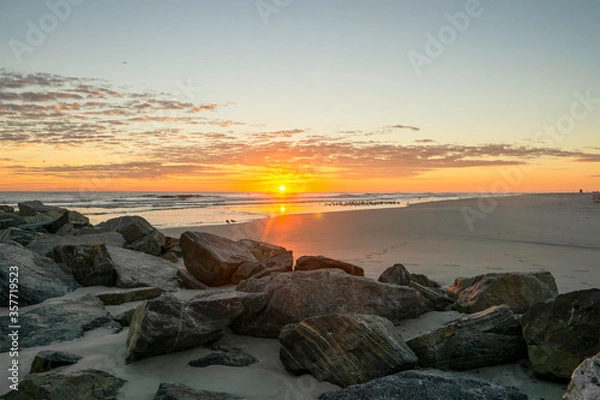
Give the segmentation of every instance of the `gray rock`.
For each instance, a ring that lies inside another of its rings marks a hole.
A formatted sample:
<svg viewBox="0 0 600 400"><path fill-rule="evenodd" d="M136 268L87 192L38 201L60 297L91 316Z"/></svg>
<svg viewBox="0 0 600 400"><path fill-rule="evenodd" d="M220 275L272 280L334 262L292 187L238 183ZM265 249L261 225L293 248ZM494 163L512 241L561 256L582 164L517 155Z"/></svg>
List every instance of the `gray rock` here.
<svg viewBox="0 0 600 400"><path fill-rule="evenodd" d="M54 206L48 206L38 201L23 202L18 204L19 208L19 214L21 217L19 225L31 229L37 229L51 233L56 233L66 224L72 224L80 228L90 226L88 218L77 212Z"/></svg>
<svg viewBox="0 0 600 400"><path fill-rule="evenodd" d="M127 342L126 364L147 358L179 351L213 342L221 337L230 321L242 311L242 302L236 294L222 292L196 296L187 302L176 299L172 294L165 294L158 298L146 301L136 309L131 322Z"/></svg>
<svg viewBox="0 0 600 400"><path fill-rule="evenodd" d="M52 299L20 313L18 322L20 326L18 346L23 348L48 345L52 343L68 341L81 337L87 331L103 326L116 330L120 329L120 325L114 322L109 314L104 308L100 300L90 294L81 298L67 300L63 299ZM0 317L0 352L7 352L11 347L11 339L7 335L11 333L9 316Z"/></svg>
<svg viewBox="0 0 600 400"><path fill-rule="evenodd" d="M180 287L184 289L197 290L204 290L209 288L209 286L201 282L192 275L186 269L182 268L178 268L177 275L179 282Z"/></svg>
<svg viewBox="0 0 600 400"><path fill-rule="evenodd" d="M242 239L238 241L237 240L237 244L245 248L251 252L257 261L264 261L271 258L281 254L288 253L288 251L283 247L263 242L253 240L249 239Z"/></svg>
<svg viewBox="0 0 600 400"><path fill-rule="evenodd" d="M343 387L361 383L397 372L413 368L419 360L394 328L393 324L387 319L372 315L347 314L345 315L332 315L309 318L299 323L287 325L282 330L279 339L281 344L280 359L289 372L299 374L308 371L320 381L328 381Z"/></svg>
<svg viewBox="0 0 600 400"><path fill-rule="evenodd" d="M303 256L298 259L294 268L295 271L306 271L322 269L340 269L350 275L359 276L364 276L364 271L361 267L348 263L332 259L322 256Z"/></svg>
<svg viewBox="0 0 600 400"><path fill-rule="evenodd" d="M8 228L15 227L18 225L17 219L15 218L2 218L2 215L0 215L0 230L3 230Z"/></svg>
<svg viewBox="0 0 600 400"><path fill-rule="evenodd" d="M79 245L88 246L106 245L107 246L122 247L126 244L123 238L118 232L107 232L109 233L90 234L74 236L65 236L46 234L37 234L30 243L26 245L28 249L44 256L57 246L75 246Z"/></svg>
<svg viewBox="0 0 600 400"><path fill-rule="evenodd" d="M130 290L118 292L112 292L96 294L95 296L101 300L104 305L119 305L124 303L151 299L160 296L163 292L160 288L150 287L143 287Z"/></svg>
<svg viewBox="0 0 600 400"><path fill-rule="evenodd" d="M181 235L180 243L186 268L193 276L210 286L221 286L231 283L231 278L240 265L246 262L259 262L252 253L244 246L225 238L207 233L197 232L186 232Z"/></svg>
<svg viewBox="0 0 600 400"><path fill-rule="evenodd" d="M435 310L442 311L446 309L452 302L446 291L442 289L430 286L424 286L416 282L411 280L408 286L418 291L431 305Z"/></svg>
<svg viewBox="0 0 600 400"><path fill-rule="evenodd" d="M273 273L284 272L291 272L293 267L293 254L290 250L285 252L275 255L260 262L248 262L241 264L231 278L231 283L237 284L243 280L253 277L259 278Z"/></svg>
<svg viewBox="0 0 600 400"><path fill-rule="evenodd" d="M600 400L600 352L596 356L588 358L581 363L573 373L567 391L563 397L564 400Z"/></svg>
<svg viewBox="0 0 600 400"><path fill-rule="evenodd" d="M116 400L118 396L120 388L124 385L126 381L103 371L89 369L87 370L63 373L53 371L31 374L27 376L20 382L18 391L11 391L0 397L6 400L99 400Z"/></svg>
<svg viewBox="0 0 600 400"><path fill-rule="evenodd" d="M135 251L111 246L107 246L108 253L113 261L117 274L115 286L122 288L151 287L157 287L167 291L175 291L179 286L179 280L177 276L178 270L171 262L162 259L162 258Z"/></svg>
<svg viewBox="0 0 600 400"><path fill-rule="evenodd" d="M236 348L232 348L224 346L214 346L210 349L214 351L208 355L198 359L188 362L188 365L195 367L206 367L212 365L221 365L237 367L243 367L258 362L257 358Z"/></svg>
<svg viewBox="0 0 600 400"><path fill-rule="evenodd" d="M528 400L527 396L522 394L515 389L502 386L474 377L465 373L451 372L444 372L436 370L403 371L394 375L376 379L366 383L349 387L340 391L325 393L318 397L319 400L365 400L369 399L386 400L466 400L480 399L485 400Z"/></svg>
<svg viewBox="0 0 600 400"><path fill-rule="evenodd" d="M548 379L561 380L568 380L574 370L583 360L600 352L600 289L589 289L559 295L553 301L535 304L522 318L523 334L527 344L528 354L534 371L537 375Z"/></svg>
<svg viewBox="0 0 600 400"><path fill-rule="evenodd" d="M83 286L114 286L116 279L116 271L112 260L104 244L99 245L61 245L57 246L50 251L47 256L56 262L66 265L72 273L76 281Z"/></svg>
<svg viewBox="0 0 600 400"><path fill-rule="evenodd" d="M117 322L123 327L129 327L131 323L136 308L132 308L118 314L113 317L113 319Z"/></svg>
<svg viewBox="0 0 600 400"><path fill-rule="evenodd" d="M26 249L0 242L0 281L4 283L0 285L0 306L7 307L9 303L10 290L9 279L18 284L18 305L21 307L40 303L47 299L62 296L76 289L79 285L72 276L64 272L53 260L38 255ZM18 270L13 268L14 266L18 266ZM13 281L18 278L18 282Z"/></svg>
<svg viewBox="0 0 600 400"><path fill-rule="evenodd" d="M440 288L441 286L436 282L430 279L425 275L421 274L417 274L411 273L410 276L410 281L416 283L420 284L422 286L432 288Z"/></svg>
<svg viewBox="0 0 600 400"><path fill-rule="evenodd" d="M431 367L439 369L465 370L511 362L523 358L523 338L519 319L507 305L495 306L481 312L460 317L440 328L415 338L408 341L409 346L419 358L419 367Z"/></svg>
<svg viewBox="0 0 600 400"><path fill-rule="evenodd" d="M41 235L41 234L34 232L21 229L17 228L9 228L0 233L0 242L8 242L10 241L18 243L23 246L27 246L33 241ZM38 253L42 255L45 255L45 253Z"/></svg>
<svg viewBox="0 0 600 400"><path fill-rule="evenodd" d="M0 205L0 211L5 213L9 213L11 214L15 212L15 209L13 207L6 205Z"/></svg>
<svg viewBox="0 0 600 400"><path fill-rule="evenodd" d="M282 327L288 324L302 321L307 318L317 316L348 313L381 315L396 323L405 318L415 317L427 311L433 310L430 303L415 290L411 288L377 282L368 278L349 275L338 269L320 270L273 274L259 279L253 278L243 281L235 289L239 291L257 295L244 298L244 312L231 324L231 328L238 334L273 338L277 338Z"/></svg>
<svg viewBox="0 0 600 400"><path fill-rule="evenodd" d="M379 277L378 280L379 282L396 284L397 285L402 285L404 286L409 285L411 279L410 274L403 264L396 264L386 269Z"/></svg>
<svg viewBox="0 0 600 400"><path fill-rule="evenodd" d="M179 383L161 383L153 400L244 400L244 398L230 394L218 392L214 392L203 390L198 390Z"/></svg>
<svg viewBox="0 0 600 400"><path fill-rule="evenodd" d="M76 354L59 351L42 351L37 353L31 365L30 373L34 373L45 372L62 366L75 364L83 358Z"/></svg>
<svg viewBox="0 0 600 400"><path fill-rule="evenodd" d="M462 278L456 279L453 285L448 289L451 294L457 298L454 309L461 312L471 313L481 311L496 305L506 304L516 313L526 313L533 304L552 299L559 294L553 276L548 272L534 272L532 273L496 273L481 275L470 278Z"/></svg>
<svg viewBox="0 0 600 400"><path fill-rule="evenodd" d="M138 216L126 216L111 219L83 232L85 233L117 232L122 235L126 242L126 248L132 250L146 253L157 256L161 255L165 243L165 239L164 235L143 218Z"/></svg>

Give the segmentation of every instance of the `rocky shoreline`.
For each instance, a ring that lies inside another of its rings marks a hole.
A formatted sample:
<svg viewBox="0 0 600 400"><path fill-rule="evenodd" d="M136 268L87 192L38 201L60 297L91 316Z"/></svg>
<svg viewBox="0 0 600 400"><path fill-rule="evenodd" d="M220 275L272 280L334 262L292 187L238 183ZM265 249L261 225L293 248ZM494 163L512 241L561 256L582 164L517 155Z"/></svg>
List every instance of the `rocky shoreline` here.
<svg viewBox="0 0 600 400"><path fill-rule="evenodd" d="M227 329L239 334L280 340L280 362L291 375L310 374L319 380L333 383L343 389L320 395L320 399L392 398L527 399L522 393L457 371L518 361L527 364L539 378L569 383L564 399L593 399L600 394L600 289L591 289L559 294L551 273L497 273L457 279L450 287L444 289L423 275L410 274L402 264L393 265L376 281L365 277L361 267L320 256L300 256L295 265L292 252L280 246L244 239L235 242L209 233L186 232L179 238L166 237L141 217L120 217L94 226L80 213L27 201L17 211L0 205L0 277L8 283L10 266L19 266L19 307L32 306L20 314L19 347L26 348L70 341L101 327L109 334L128 329L123 360L128 366L145 359L217 343ZM55 398L58 386L74 399L117 399L125 380L102 370L62 371L63 366L78 363L77 354L45 353L19 385L19 391L10 390L1 399ZM458 310L464 315L435 330L405 341L394 326L429 311ZM157 390L155 399L189 398L206 399L239 399L237 395L202 391L174 382L164 382ZM0 352L10 352L9 316L0 317ZM62 297L83 286L105 286L107 292L73 299ZM208 362L234 362L243 355L217 348ZM110 314L106 306L142 301L141 305L117 315ZM0 287L0 306L9 307L8 285ZM185 301L172 294L182 290L202 291Z"/></svg>

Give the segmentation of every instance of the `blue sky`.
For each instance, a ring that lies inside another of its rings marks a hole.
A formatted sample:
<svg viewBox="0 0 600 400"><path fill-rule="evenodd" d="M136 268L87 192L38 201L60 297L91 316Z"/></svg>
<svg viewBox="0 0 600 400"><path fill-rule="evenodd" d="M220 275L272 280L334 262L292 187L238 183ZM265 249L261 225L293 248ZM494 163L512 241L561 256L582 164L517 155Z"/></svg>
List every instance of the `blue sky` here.
<svg viewBox="0 0 600 400"><path fill-rule="evenodd" d="M533 134L568 111L575 94L590 91L595 98L600 98L600 1L523 1L509 0L453 1L318 1L306 0L222 1L116 1L78 0L76 6L67 0L43 1L7 1L0 3L0 68L21 73L49 73L67 77L101 79L120 90L166 92L173 99L201 104L219 104L210 116L220 120L240 121L243 125L228 128L240 136L251 130L275 131L300 129L315 135L348 136L349 140L365 140L344 132L371 132L370 138L406 146L417 140L431 140L443 144L479 145L490 144L528 145ZM465 14L468 7L476 7L479 15L470 17L468 26L446 45L442 53L417 73L408 55L413 51L424 55L429 33L438 38L440 30L451 27L447 15ZM599 146L600 106L558 143L547 140L536 144L567 150L588 151ZM47 4L57 5L62 12L66 3L71 9L32 51L15 56L15 40L28 45L27 32L56 7ZM383 133L381 128L400 124L420 128ZM266 16L258 10L266 5L277 11Z"/></svg>

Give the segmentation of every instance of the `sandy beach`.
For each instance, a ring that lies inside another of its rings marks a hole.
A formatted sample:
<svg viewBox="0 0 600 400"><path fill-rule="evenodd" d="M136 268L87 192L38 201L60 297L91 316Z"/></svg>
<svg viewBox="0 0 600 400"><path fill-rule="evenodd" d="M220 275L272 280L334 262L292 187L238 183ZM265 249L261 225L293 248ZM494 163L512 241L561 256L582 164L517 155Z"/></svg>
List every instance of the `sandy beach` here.
<svg viewBox="0 0 600 400"><path fill-rule="evenodd" d="M452 284L455 278L493 272L548 270L555 276L560 293L600 286L600 205L592 203L590 194L544 194L434 202L413 205L403 208L335 212L331 213L275 216L264 220L232 225L175 228L162 231L168 236L177 237L186 230L209 232L232 239L251 238L283 246L294 251L294 256L311 255L322 255L356 264L364 268L366 276L376 279L386 268L396 263L403 263L411 272L425 274L445 286ZM470 226L463 214L463 210L468 213L479 212Z"/></svg>
<svg viewBox="0 0 600 400"><path fill-rule="evenodd" d="M477 199L438 202L414 205L406 208L279 216L249 223L206 227L183 227L163 231L168 236L177 237L186 230L210 232L233 239L252 238L283 246L294 251L295 258L304 255L321 255L346 261L363 267L367 276L376 279L388 266L402 262L411 272L425 274L447 287L455 278L493 272L548 270L555 276L560 293L600 286L600 272L598 265L600 250L600 204L593 204L589 195L556 195L530 195L495 199L496 206L469 226L460 210L480 210L489 205ZM278 340L240 336L228 331L218 344L236 347L257 357L260 362L244 368L217 366L199 369L190 367L186 363L211 352L202 347L145 360L128 365L124 361L128 328L112 335L103 329L95 330L74 341L24 349L19 353L24 375L37 352L43 350L62 350L77 353L85 358L77 364L62 369L66 371L94 368L104 370L129 381L121 390L120 398L151 400L160 382L170 381L182 383L200 389L232 393L248 399L315 399L320 393L336 390L337 386L327 382L319 382L310 375L296 377L287 373L279 360L279 344ZM530 369L518 364L511 364L468 371L477 376L516 387L532 399L560 399L567 385L547 382L534 377ZM406 340L433 329L459 315L456 311L427 313L416 319L405 320L396 328ZM99 287L80 288L64 297L71 298L107 290ZM112 315L137 306L140 302L106 307ZM180 290L176 296L187 299L200 292ZM8 353L0 354L0 365L7 365Z"/></svg>

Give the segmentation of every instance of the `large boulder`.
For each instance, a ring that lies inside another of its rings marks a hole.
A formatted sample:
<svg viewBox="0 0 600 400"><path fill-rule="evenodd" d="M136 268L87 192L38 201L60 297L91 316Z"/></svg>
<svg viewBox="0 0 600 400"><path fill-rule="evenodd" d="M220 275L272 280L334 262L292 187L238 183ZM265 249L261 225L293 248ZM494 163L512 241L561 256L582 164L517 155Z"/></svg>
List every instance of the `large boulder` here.
<svg viewBox="0 0 600 400"><path fill-rule="evenodd" d="M72 273L76 281L83 286L114 286L116 279L116 271L112 260L104 244L99 245L58 245L46 255L51 258L56 262L66 265Z"/></svg>
<svg viewBox="0 0 600 400"><path fill-rule="evenodd" d="M390 283L404 286L409 285L410 281L410 274L403 264L396 264L386 269L379 277L377 281L385 283Z"/></svg>
<svg viewBox="0 0 600 400"><path fill-rule="evenodd" d="M194 389L194 388L178 383L161 383L153 400L244 400L244 398L234 395L226 393Z"/></svg>
<svg viewBox="0 0 600 400"><path fill-rule="evenodd" d="M559 295L553 301L535 304L522 318L523 334L527 344L528 353L534 372L538 375L547 379L568 380L576 367L585 359L594 355L600 351L600 289L589 289Z"/></svg>
<svg viewBox="0 0 600 400"><path fill-rule="evenodd" d="M121 288L154 287L158 287L167 291L175 291L179 286L178 269L170 262L158 257L127 249L111 246L107 246L108 252L114 264L117 276L115 286Z"/></svg>
<svg viewBox="0 0 600 400"><path fill-rule="evenodd" d="M76 354L59 351L39 351L36 355L31 365L30 373L35 373L44 372L63 366L76 364L82 357Z"/></svg>
<svg viewBox="0 0 600 400"><path fill-rule="evenodd" d="M20 326L18 340L19 347L45 346L55 342L69 341L81 337L87 331L103 326L116 330L120 329L120 325L113 321L110 315L105 309L100 300L90 294L80 298L72 299L52 299L20 313L18 321ZM7 317L0 317L0 352L8 351L11 347L12 338L7 335L13 331L9 327L11 320Z"/></svg>
<svg viewBox="0 0 600 400"><path fill-rule="evenodd" d="M119 305L125 303L144 300L148 300L160 296L163 292L160 288L150 287L143 287L129 290L101 293L94 295L101 300L104 305Z"/></svg>
<svg viewBox="0 0 600 400"><path fill-rule="evenodd" d="M262 337L277 338L282 327L291 323L301 322L306 318L325 315L350 313L378 315L390 319L394 324L405 318L415 317L427 311L433 310L430 303L414 289L395 285L380 283L367 278L349 275L338 269L326 269L321 270L274 274L259 278L251 278L240 283L235 290L255 294L244 299L244 312L230 326L236 333Z"/></svg>
<svg viewBox="0 0 600 400"><path fill-rule="evenodd" d="M303 256L298 259L294 268L295 271L305 271L323 269L339 269L351 275L360 276L364 276L364 271L361 267L348 263L321 256Z"/></svg>
<svg viewBox="0 0 600 400"><path fill-rule="evenodd" d="M63 236L47 234L36 234L26 245L28 249L44 256L58 246L97 246L101 245L118 247L122 247L126 244L123 238L118 232L105 232L107 233L90 234L75 236Z"/></svg>
<svg viewBox="0 0 600 400"><path fill-rule="evenodd" d="M8 307L11 287L9 282L15 283L14 290L18 285L18 290L13 292L13 299L17 299L20 307L40 303L50 298L63 296L79 287L73 276L66 273L52 260L20 247L0 242L0 282L0 306Z"/></svg>
<svg viewBox="0 0 600 400"><path fill-rule="evenodd" d="M407 341L409 346L419 358L419 366L440 369L465 370L511 362L520 359L523 354L523 338L519 319L507 305L491 307L481 312L460 317L440 328Z"/></svg>
<svg viewBox="0 0 600 400"><path fill-rule="evenodd" d="M436 283L432 281L424 275L418 275L412 274L405 268L403 264L396 264L384 271L378 279L379 282L411 287L419 292L422 296L428 300L435 309L441 311L446 309L452 302L452 301L444 290Z"/></svg>
<svg viewBox="0 0 600 400"><path fill-rule="evenodd" d="M263 261L271 258L281 254L288 253L288 251L283 247L275 245L268 243L257 241L250 239L242 239L238 241L237 240L237 244L249 250L258 261Z"/></svg>
<svg viewBox="0 0 600 400"><path fill-rule="evenodd" d="M23 202L18 204L20 217L19 226L27 227L29 229L36 229L50 233L58 233L66 224L75 229L90 226L89 219L78 212L54 206L48 206L36 200Z"/></svg>
<svg viewBox="0 0 600 400"><path fill-rule="evenodd" d="M248 248L248 247L219 236L207 233L187 231L183 233L180 239L180 243L186 268L191 274L201 281L211 286L220 286L230 284L232 276L241 264L248 262L259 262L256 258Z"/></svg>
<svg viewBox="0 0 600 400"><path fill-rule="evenodd" d="M0 242L11 243L17 243L23 246L27 246L37 238L38 238L42 235L39 233L30 231L18 228L11 227L0 232ZM45 256L45 251L44 253L37 253Z"/></svg>
<svg viewBox="0 0 600 400"><path fill-rule="evenodd" d="M548 272L542 272L522 273L513 272L509 273L493 273L467 278L459 278L447 289L456 299L454 309L461 312L471 313L481 311L496 305L506 304L516 313L526 313L533 304L546 301L557 296L558 292L554 277Z"/></svg>
<svg viewBox="0 0 600 400"><path fill-rule="evenodd" d="M318 400L359 400L366 399L389 400L471 400L475 399L496 400L528 400L527 396L520 393L517 389L501 386L491 382L480 379L465 373L453 372L444 372L436 370L411 370L376 379L366 383L349 387L340 391L325 393L319 396Z"/></svg>
<svg viewBox="0 0 600 400"><path fill-rule="evenodd" d="M240 283L243 280L253 277L259 278L273 273L284 272L291 272L293 267L293 255L292 251L285 251L287 252L277 254L262 261L256 262L247 262L240 265L231 277L231 283L236 284Z"/></svg>
<svg viewBox="0 0 600 400"><path fill-rule="evenodd" d="M232 348L224 346L214 346L211 348L213 352L201 358L188 362L188 365L200 368L215 365L222 365L236 367L244 367L258 362L257 358L236 348Z"/></svg>
<svg viewBox="0 0 600 400"><path fill-rule="evenodd" d="M126 382L126 380L121 379L106 372L98 370L89 369L78 371L62 373L54 371L31 374L27 376L19 383L18 390L12 390L0 398L7 400L100 400L117 400L120 389Z"/></svg>
<svg viewBox="0 0 600 400"><path fill-rule="evenodd" d="M280 358L286 370L297 375L308 371L320 381L328 381L343 387L366 382L370 380L415 367L418 359L396 331L392 323L384 318L372 315L347 314L322 316L309 318L299 323L291 324L284 327L279 338L281 345Z"/></svg>
<svg viewBox="0 0 600 400"><path fill-rule="evenodd" d="M179 300L171 294L165 294L158 298L146 301L136 309L131 321L127 341L127 348L126 363L130 363L147 358L179 351L199 346L216 341L224 334L224 328L241 312L243 307L240 298L234 293L222 292L198 295L188 301Z"/></svg>
<svg viewBox="0 0 600 400"><path fill-rule="evenodd" d="M563 397L564 400L600 400L600 352L598 354L583 361L572 374L570 382L568 386L567 391Z"/></svg>
<svg viewBox="0 0 600 400"><path fill-rule="evenodd" d="M157 256L162 253L165 243L165 239L164 235L143 218L139 216L124 216L111 219L101 223L94 227L81 233L117 232L121 234L126 242L125 248Z"/></svg>

